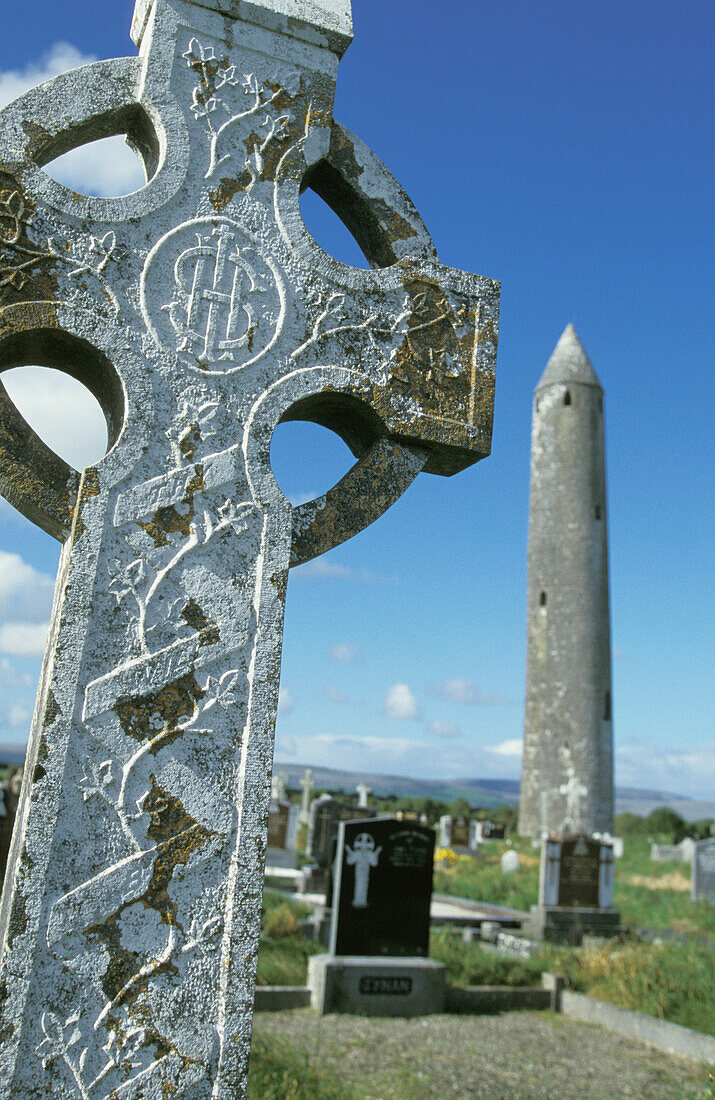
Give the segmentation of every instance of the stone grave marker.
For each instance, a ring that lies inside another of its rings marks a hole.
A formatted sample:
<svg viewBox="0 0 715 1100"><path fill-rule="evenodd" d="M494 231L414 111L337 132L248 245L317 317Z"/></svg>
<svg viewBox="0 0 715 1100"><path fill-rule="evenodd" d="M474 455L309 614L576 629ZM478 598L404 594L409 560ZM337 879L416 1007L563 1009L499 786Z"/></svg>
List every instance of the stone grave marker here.
<svg viewBox="0 0 715 1100"><path fill-rule="evenodd" d="M140 55L92 63L26 93L0 112L0 370L33 362L72 373L94 393L108 420L110 451L80 475L38 440L0 386L0 490L16 508L65 544L27 760L32 782L24 786L0 916L2 959L0 1094L161 1099L171 1094L241 1100L246 1089L287 570L355 534L391 506L421 470L450 475L490 453L499 290L495 282L441 266L423 222L399 185L369 148L331 118L337 65L352 36L350 0L137 0L132 30ZM286 419L311 419L343 435L357 463L326 496L293 509L276 484L268 457L273 429ZM130 195L97 199L68 190L42 171L42 165L83 142L124 131L145 164L147 185ZM317 191L352 230L373 268L354 269L327 256L303 226L298 195L305 184Z"/></svg>
<svg viewBox="0 0 715 1100"><path fill-rule="evenodd" d="M266 868L284 867L283 868L295 866L295 857L299 808L286 801L279 801L272 798L270 802L268 824L266 862Z"/></svg>
<svg viewBox="0 0 715 1100"><path fill-rule="evenodd" d="M693 856L691 881L692 885L691 894L693 902L704 899L715 903L715 840L707 839L696 843Z"/></svg>
<svg viewBox="0 0 715 1100"><path fill-rule="evenodd" d="M268 849L285 849L287 845L289 816L290 807L288 803L272 800L269 809L267 844Z"/></svg>
<svg viewBox="0 0 715 1100"><path fill-rule="evenodd" d="M330 946L331 954L341 956L428 956L434 845L434 831L416 823L385 818L340 823L334 875Z"/></svg>
<svg viewBox="0 0 715 1100"><path fill-rule="evenodd" d="M579 943L584 932L611 937L620 932L620 915L613 907L614 873L615 862L612 845L584 834L568 834L564 836L544 838L542 842L539 887L539 903L531 909L529 924L533 935L543 939Z"/></svg>
<svg viewBox="0 0 715 1100"><path fill-rule="evenodd" d="M358 807L364 809L368 807L368 797L372 791L366 783L362 782L357 785L356 790L358 797Z"/></svg>
<svg viewBox="0 0 715 1100"><path fill-rule="evenodd" d="M520 858L518 852L513 849L510 849L502 854L500 861L500 865L502 873L507 874L514 874L519 870L520 864Z"/></svg>
<svg viewBox="0 0 715 1100"><path fill-rule="evenodd" d="M446 848L470 850L478 846L474 825L474 821L462 816L442 815L439 820L439 846Z"/></svg>
<svg viewBox="0 0 715 1100"><path fill-rule="evenodd" d="M566 836L561 842L558 895L558 906L599 908L599 888L602 844L582 834Z"/></svg>
<svg viewBox="0 0 715 1100"><path fill-rule="evenodd" d="M301 825L307 825L309 820L311 794L314 787L313 775L311 769L306 769L302 779L300 781L300 785L302 789L301 799L300 814L299 820Z"/></svg>
<svg viewBox="0 0 715 1100"><path fill-rule="evenodd" d="M358 808L353 804L341 802L329 796L323 796L311 803L307 854L317 862L320 867L326 868L332 864L335 856L339 824L343 821L361 820L376 816L374 811Z"/></svg>

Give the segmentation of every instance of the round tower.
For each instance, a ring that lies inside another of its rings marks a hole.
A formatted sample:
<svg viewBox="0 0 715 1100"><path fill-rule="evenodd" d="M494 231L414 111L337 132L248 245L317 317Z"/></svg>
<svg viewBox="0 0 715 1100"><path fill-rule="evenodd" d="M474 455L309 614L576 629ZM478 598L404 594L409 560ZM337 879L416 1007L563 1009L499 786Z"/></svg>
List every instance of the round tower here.
<svg viewBox="0 0 715 1100"><path fill-rule="evenodd" d="M603 410L603 390L572 325L562 335L535 390L533 407L528 562L527 668L524 746L518 832L535 836L545 832L613 832L613 769L610 635Z"/></svg>

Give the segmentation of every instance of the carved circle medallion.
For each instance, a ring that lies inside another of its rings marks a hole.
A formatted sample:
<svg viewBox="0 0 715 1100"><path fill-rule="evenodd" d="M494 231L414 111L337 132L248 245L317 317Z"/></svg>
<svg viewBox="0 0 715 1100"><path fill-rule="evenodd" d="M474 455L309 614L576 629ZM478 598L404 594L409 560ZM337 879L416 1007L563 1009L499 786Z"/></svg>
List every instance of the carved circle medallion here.
<svg viewBox="0 0 715 1100"><path fill-rule="evenodd" d="M245 368L260 359L275 343L282 327L285 314L285 291L280 271L270 256L265 255L256 241L235 222L223 217L204 217L185 222L162 237L149 253L141 276L141 305L144 319L154 339L165 349L177 355L183 363L211 374L226 374Z"/></svg>

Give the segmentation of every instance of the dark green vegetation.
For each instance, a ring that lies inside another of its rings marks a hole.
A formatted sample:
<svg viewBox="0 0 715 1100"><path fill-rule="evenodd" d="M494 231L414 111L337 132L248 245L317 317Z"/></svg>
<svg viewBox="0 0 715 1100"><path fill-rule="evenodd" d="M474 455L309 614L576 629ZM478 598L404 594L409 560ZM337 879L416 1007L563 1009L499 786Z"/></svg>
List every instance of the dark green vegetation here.
<svg viewBox="0 0 715 1100"><path fill-rule="evenodd" d="M512 959L476 944L465 944L456 936L445 930L433 935L430 956L445 963L449 982L461 985L503 985L512 986L539 985L543 970L565 974L570 988L627 1009L632 1009L715 1036L715 1003L712 992L715 982L715 955L707 944L691 941L684 944L613 943L594 949L575 950L547 946L531 959Z"/></svg>
<svg viewBox="0 0 715 1100"><path fill-rule="evenodd" d="M264 893L257 981L257 985L277 985L300 986L307 982L307 958L323 949L319 945L304 938L301 934L299 922L310 914L310 907L285 897L275 891L266 889Z"/></svg>
<svg viewBox="0 0 715 1100"><path fill-rule="evenodd" d="M486 794L482 806L476 810L463 796L446 801L424 796L400 796L392 794L381 796L370 794L370 808L381 814L413 814L418 817L425 813L429 825L436 826L441 816L448 814L455 816L461 815L483 819L489 819L498 824L503 824L509 829L515 829L517 818L517 807L509 805L492 805ZM346 792L342 790L318 787L313 790L312 798L327 794L344 803L357 805L358 800L352 792ZM296 803L300 803L300 792L294 788L288 788L287 793L290 799Z"/></svg>

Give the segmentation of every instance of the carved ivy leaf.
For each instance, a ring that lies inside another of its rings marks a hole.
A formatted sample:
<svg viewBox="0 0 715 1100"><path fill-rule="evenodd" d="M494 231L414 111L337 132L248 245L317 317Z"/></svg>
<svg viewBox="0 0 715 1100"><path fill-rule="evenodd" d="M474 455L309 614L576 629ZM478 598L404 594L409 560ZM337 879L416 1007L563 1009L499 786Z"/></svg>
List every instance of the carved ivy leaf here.
<svg viewBox="0 0 715 1100"><path fill-rule="evenodd" d="M22 223L29 220L24 202L17 190L1 190L0 195L0 237L8 244L14 244L19 240ZM7 221L10 225L2 224Z"/></svg>
<svg viewBox="0 0 715 1100"><path fill-rule="evenodd" d="M102 794L105 788L112 783L112 761L104 761L98 766L88 755L83 762L83 774L78 782L78 786L82 792L83 801L85 802L94 795Z"/></svg>

